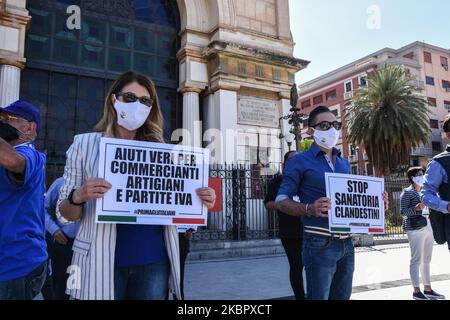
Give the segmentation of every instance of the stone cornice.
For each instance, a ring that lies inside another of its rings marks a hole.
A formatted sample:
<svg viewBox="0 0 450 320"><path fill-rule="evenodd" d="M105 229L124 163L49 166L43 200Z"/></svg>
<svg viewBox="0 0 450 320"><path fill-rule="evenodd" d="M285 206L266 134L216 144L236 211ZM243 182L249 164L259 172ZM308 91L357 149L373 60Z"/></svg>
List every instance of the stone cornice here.
<svg viewBox="0 0 450 320"><path fill-rule="evenodd" d="M25 68L25 63L21 61L14 60L8 59L0 58L0 65L9 65L14 66L22 70L23 69Z"/></svg>
<svg viewBox="0 0 450 320"><path fill-rule="evenodd" d="M289 66L299 71L307 67L310 62L305 60L273 53L271 52L255 48L252 48L237 44L220 41L214 41L210 43L205 51L205 55L209 57L216 54L220 52L225 52L228 54L236 55L238 57L246 56L250 59L267 63L268 62L282 66Z"/></svg>
<svg viewBox="0 0 450 320"><path fill-rule="evenodd" d="M29 23L31 19L31 16L26 16L12 13L5 11L2 12L4 13L0 13L0 15L2 19L2 23L11 24L18 24L26 26L28 26Z"/></svg>
<svg viewBox="0 0 450 320"><path fill-rule="evenodd" d="M194 87L184 87L180 89L179 88L179 92L182 94L191 92L192 93L196 93L198 94L202 92L202 89Z"/></svg>

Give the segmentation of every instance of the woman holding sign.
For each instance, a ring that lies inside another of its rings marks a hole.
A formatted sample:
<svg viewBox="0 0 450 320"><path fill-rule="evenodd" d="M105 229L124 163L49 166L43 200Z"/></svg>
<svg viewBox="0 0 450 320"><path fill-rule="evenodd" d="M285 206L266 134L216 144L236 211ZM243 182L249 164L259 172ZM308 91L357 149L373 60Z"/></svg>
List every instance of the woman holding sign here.
<svg viewBox="0 0 450 320"><path fill-rule="evenodd" d="M64 176L64 184L60 192L57 214L59 220L63 223L69 224L77 221L81 222L73 247L74 253L66 292L73 298L82 300L127 299L164 300L168 288L180 297L180 270L178 232L176 226L133 225L117 224L96 224L95 219L96 200L103 197L112 186L109 182L98 178L98 165L100 137L106 137L163 143L163 119L155 86L149 78L132 72L127 72L119 77L112 85L106 98L103 117L95 128L97 132L74 136L74 141L67 153L67 159ZM210 208L215 204L215 194L213 189L205 188L196 191L203 204Z"/></svg>
<svg viewBox="0 0 450 320"><path fill-rule="evenodd" d="M411 186L402 191L400 200L401 212L404 218L403 227L407 234L409 241L411 250L410 271L411 280L414 288L413 297L414 300L444 299L445 297L432 290L431 286L430 265L432 257L434 242L433 232L430 221L427 215L429 210L421 201L420 192L424 183L424 169L421 167L412 167L406 172ZM420 289L420 283L419 270L421 274L424 285L424 292L422 293Z"/></svg>

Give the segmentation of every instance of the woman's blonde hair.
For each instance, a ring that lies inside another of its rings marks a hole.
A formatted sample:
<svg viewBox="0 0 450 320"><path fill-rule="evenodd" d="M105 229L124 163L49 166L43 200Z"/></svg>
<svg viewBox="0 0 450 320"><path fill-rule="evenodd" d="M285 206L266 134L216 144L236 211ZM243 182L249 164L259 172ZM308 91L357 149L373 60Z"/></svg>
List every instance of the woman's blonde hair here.
<svg viewBox="0 0 450 320"><path fill-rule="evenodd" d="M103 132L110 137L117 137L117 114L112 101L112 95L120 92L127 85L135 82L141 85L147 89L153 102L151 112L143 126L138 129L136 135L136 140L158 142L164 143L163 130L164 122L155 86L152 80L146 76L130 71L119 76L117 80L113 83L106 96L104 106L104 112L101 119L95 127L94 130L98 132Z"/></svg>

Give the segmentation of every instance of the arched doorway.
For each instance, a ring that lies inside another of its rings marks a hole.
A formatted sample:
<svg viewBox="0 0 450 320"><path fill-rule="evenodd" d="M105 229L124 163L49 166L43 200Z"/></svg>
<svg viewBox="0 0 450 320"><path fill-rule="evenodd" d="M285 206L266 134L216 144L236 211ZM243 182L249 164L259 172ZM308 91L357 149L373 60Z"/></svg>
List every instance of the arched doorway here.
<svg viewBox="0 0 450 320"><path fill-rule="evenodd" d="M175 0L124 0L120 1L104 0L68 0L52 1L30 0L27 5L32 21L26 36L25 55L28 64L22 73L20 97L39 106L43 120L43 129L37 142L37 147L45 152L49 163L63 164L65 160L65 153L72 142L75 134L91 131L102 114L105 95L112 82L120 73L130 70L146 74L153 79L157 87L166 126L165 131L166 141L169 141L171 132L181 126L182 110L177 92L178 82L178 64L176 56L180 43L178 35L180 27L179 11ZM78 5L81 9L81 30L67 30L66 22L69 16L66 11L68 5Z"/></svg>

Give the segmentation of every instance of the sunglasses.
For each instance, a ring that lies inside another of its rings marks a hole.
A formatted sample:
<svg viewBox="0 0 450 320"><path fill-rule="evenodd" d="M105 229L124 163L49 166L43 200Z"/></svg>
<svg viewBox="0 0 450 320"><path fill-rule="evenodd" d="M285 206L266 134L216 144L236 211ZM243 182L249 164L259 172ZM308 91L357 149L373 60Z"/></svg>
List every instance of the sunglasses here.
<svg viewBox="0 0 450 320"><path fill-rule="evenodd" d="M145 96L141 97L137 97L134 93L128 92L120 92L115 94L116 97L123 97L124 102L127 103L131 103L135 102L139 100L139 102L147 106L148 107L152 107L153 100L149 97Z"/></svg>
<svg viewBox="0 0 450 320"><path fill-rule="evenodd" d="M20 117L14 116L10 114L6 113L0 113L0 121L4 122L5 123L9 122L13 120L17 120L26 122L30 122L29 121Z"/></svg>
<svg viewBox="0 0 450 320"><path fill-rule="evenodd" d="M330 129L331 127L335 127L333 128L339 131L342 127L342 123L338 121L331 122L325 121L323 121L313 126L313 128L319 127L322 131L326 131Z"/></svg>

